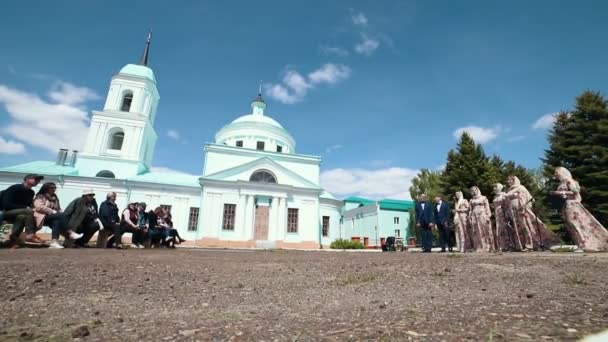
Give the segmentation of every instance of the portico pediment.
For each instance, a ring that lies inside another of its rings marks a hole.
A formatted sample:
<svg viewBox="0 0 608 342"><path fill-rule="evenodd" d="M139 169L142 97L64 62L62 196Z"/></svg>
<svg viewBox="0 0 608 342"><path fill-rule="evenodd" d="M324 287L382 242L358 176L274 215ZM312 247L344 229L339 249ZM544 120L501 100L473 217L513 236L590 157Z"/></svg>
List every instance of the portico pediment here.
<svg viewBox="0 0 608 342"><path fill-rule="evenodd" d="M279 164L268 157L263 157L253 161L212 174L203 177L203 179L227 181L252 181L252 175L257 172L259 174L260 171L265 171L274 176L277 185L287 185L300 188L311 188L318 189L319 186L307 180L296 173ZM261 181L268 181L272 182L271 178L265 178ZM259 181L260 179L256 177L253 179Z"/></svg>

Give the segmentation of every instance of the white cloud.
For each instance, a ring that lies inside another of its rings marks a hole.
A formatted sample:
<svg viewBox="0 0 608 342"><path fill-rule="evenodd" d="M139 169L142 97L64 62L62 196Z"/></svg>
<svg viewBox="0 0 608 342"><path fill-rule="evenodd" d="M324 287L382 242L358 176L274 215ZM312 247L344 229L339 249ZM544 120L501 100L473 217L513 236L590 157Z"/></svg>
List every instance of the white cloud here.
<svg viewBox="0 0 608 342"><path fill-rule="evenodd" d="M303 99L295 94L291 94L289 90L285 86L278 84L270 84L270 86L265 87L266 91L266 95L280 102L287 104L293 104L298 102Z"/></svg>
<svg viewBox="0 0 608 342"><path fill-rule="evenodd" d="M344 57L349 55L349 53L346 49L339 47L325 46L321 46L320 49L321 52L328 55L334 55Z"/></svg>
<svg viewBox="0 0 608 342"><path fill-rule="evenodd" d="M353 14L351 17L353 24L362 26L366 26L368 22L368 20L366 16L362 13L360 12L356 14Z"/></svg>
<svg viewBox="0 0 608 342"><path fill-rule="evenodd" d="M48 95L53 101L48 101L35 94L22 91L2 85L0 85L0 104L4 105L12 121L1 130L24 144L35 146L54 152L60 148L81 149L84 145L89 126L89 119L87 109L83 106L86 101L100 98L95 92L88 88L75 86L66 82L59 82L53 86Z"/></svg>
<svg viewBox="0 0 608 342"><path fill-rule="evenodd" d="M380 41L376 39L370 37L365 34L362 34L362 41L358 44L355 47L355 51L360 54L366 55L367 56L371 55L380 45Z"/></svg>
<svg viewBox="0 0 608 342"><path fill-rule="evenodd" d="M326 148L326 153L328 153L328 154L336 150L344 148L342 144L335 144Z"/></svg>
<svg viewBox="0 0 608 342"><path fill-rule="evenodd" d="M543 130L552 128L555 121L555 118L558 113L550 113L542 116L538 119L535 122L532 126L533 129L539 130Z"/></svg>
<svg viewBox="0 0 608 342"><path fill-rule="evenodd" d="M345 196L354 195L376 199L390 198L399 199L410 199L409 190L413 178L417 175L418 171L412 169L395 167L380 169L358 169L360 168L346 169L340 168L328 170L321 173L321 183L324 189L338 196Z"/></svg>
<svg viewBox="0 0 608 342"><path fill-rule="evenodd" d="M499 135L500 131L500 127L491 128L487 128L478 126L474 126L470 126L462 127L457 129L453 132L453 136L458 140L464 132L467 132L476 143L484 144L490 141L495 139Z"/></svg>
<svg viewBox="0 0 608 342"><path fill-rule="evenodd" d="M192 174L185 172L161 166L153 166L150 171L153 172L163 173L170 174L186 176L197 176Z"/></svg>
<svg viewBox="0 0 608 342"><path fill-rule="evenodd" d="M321 68L314 71L308 75L310 82L315 84L322 83L334 84L338 82L346 79L350 77L351 71L349 67L342 65L338 65L329 63L322 66Z"/></svg>
<svg viewBox="0 0 608 342"><path fill-rule="evenodd" d="M0 154L7 154L16 155L23 154L26 152L26 148L24 144L17 142L13 140L7 140L0 136Z"/></svg>
<svg viewBox="0 0 608 342"><path fill-rule="evenodd" d="M167 131L167 136L175 140L179 141L181 137L179 133L175 130L172 129Z"/></svg>
<svg viewBox="0 0 608 342"><path fill-rule="evenodd" d="M309 90L314 89L316 86L324 83L329 84L335 84L350 77L351 73L351 69L347 66L339 64L334 64L328 63L317 69L305 76L295 70L287 70L280 84L269 84L266 88L266 95L276 100L286 104L291 104L299 102L303 100Z"/></svg>
<svg viewBox="0 0 608 342"><path fill-rule="evenodd" d="M85 87L79 87L69 83L61 81L57 81L53 86L51 90L48 94L48 97L57 103L72 105L77 105L91 100L95 100L100 99L100 96L95 93L92 89Z"/></svg>

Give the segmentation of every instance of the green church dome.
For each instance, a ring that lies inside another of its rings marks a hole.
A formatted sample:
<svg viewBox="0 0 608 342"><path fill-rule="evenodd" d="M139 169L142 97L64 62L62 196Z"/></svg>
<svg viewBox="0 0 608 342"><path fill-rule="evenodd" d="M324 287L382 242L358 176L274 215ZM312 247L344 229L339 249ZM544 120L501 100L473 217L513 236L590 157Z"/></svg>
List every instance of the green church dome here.
<svg viewBox="0 0 608 342"><path fill-rule="evenodd" d="M156 83L156 80L153 71L149 67L142 65L132 64L128 64L120 70L119 74L146 78Z"/></svg>

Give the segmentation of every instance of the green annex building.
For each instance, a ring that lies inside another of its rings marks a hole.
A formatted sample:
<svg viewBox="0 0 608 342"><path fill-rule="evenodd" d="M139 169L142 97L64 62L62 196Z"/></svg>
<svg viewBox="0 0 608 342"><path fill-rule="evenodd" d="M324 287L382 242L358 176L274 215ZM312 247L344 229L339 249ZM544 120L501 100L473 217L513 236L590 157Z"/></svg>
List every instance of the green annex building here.
<svg viewBox="0 0 608 342"><path fill-rule="evenodd" d="M376 201L364 198L352 196L344 199L343 214L343 221L342 238L360 240L367 248L379 248L388 236L401 237L406 241L410 236L410 217L410 212L414 207L414 202L409 200L401 200L387 199Z"/></svg>

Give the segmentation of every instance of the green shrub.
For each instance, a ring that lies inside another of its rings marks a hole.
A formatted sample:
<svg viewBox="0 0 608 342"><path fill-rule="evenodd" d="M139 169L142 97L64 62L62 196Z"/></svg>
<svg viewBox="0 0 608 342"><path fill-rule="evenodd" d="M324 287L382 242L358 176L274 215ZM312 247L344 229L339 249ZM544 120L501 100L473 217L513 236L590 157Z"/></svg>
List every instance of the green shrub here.
<svg viewBox="0 0 608 342"><path fill-rule="evenodd" d="M330 246L331 249L363 249L366 247L362 244L364 243L343 239L340 239L333 241Z"/></svg>

